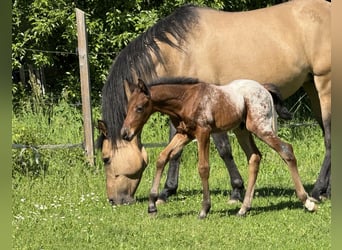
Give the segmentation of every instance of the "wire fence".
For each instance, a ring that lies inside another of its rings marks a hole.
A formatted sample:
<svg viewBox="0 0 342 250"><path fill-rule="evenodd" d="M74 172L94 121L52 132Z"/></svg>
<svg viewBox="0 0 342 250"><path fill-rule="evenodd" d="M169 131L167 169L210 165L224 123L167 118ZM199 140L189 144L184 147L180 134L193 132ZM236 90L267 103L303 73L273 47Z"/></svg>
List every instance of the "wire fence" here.
<svg viewBox="0 0 342 250"><path fill-rule="evenodd" d="M22 159L23 155L26 150L32 150L32 151L34 155L34 160L36 164L39 164L40 152L40 150L52 150L65 149L80 148L85 149L84 144L85 143L70 144L72 143L67 143L65 144L52 144L38 145L16 144L12 144L12 149L19 150L20 150L19 157L19 159ZM288 127L292 128L297 127L309 127L318 126L317 122L305 122L301 123L285 123L278 126L281 127ZM143 143L144 148L161 148L167 146L168 142L152 142L150 143ZM229 134L229 136L236 136L233 134ZM197 140L192 140L195 141Z"/></svg>

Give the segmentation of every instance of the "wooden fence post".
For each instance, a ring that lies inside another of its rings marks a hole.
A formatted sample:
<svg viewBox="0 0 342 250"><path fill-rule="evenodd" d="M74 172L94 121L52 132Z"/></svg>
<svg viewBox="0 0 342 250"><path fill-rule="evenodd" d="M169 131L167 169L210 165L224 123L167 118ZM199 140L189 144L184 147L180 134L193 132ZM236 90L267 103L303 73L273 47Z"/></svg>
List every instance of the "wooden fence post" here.
<svg viewBox="0 0 342 250"><path fill-rule="evenodd" d="M94 165L94 141L93 136L92 113L91 107L90 88L90 82L88 62L87 39L86 27L85 20L85 16L83 11L76 8L76 16L78 39L78 52L79 56L80 76L81 84L82 106L83 117L84 137L84 144L87 157L88 160L91 165Z"/></svg>

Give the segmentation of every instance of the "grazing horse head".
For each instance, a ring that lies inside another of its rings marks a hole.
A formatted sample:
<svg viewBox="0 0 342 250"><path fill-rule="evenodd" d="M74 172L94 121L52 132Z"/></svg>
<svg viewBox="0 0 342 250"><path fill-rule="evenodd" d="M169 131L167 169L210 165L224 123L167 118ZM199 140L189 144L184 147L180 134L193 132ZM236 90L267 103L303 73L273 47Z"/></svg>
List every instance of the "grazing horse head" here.
<svg viewBox="0 0 342 250"><path fill-rule="evenodd" d="M134 202L134 195L141 179L144 170L148 163L147 154L144 148L137 143L137 136L132 142L122 141L118 144L116 149L113 149L111 140L108 137L108 132L107 127L104 121L98 120L98 128L100 132L100 136L98 140L98 147L100 147L102 151L102 159L105 166L107 198L112 205L119 204L129 204Z"/></svg>

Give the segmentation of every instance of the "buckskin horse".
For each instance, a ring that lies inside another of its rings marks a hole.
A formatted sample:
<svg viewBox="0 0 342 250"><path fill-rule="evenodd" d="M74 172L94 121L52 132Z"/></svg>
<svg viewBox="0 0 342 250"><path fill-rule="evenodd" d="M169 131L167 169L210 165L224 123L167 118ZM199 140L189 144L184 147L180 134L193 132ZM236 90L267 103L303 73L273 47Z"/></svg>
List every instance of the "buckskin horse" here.
<svg viewBox="0 0 342 250"><path fill-rule="evenodd" d="M318 200L323 196L330 196L330 179L331 159L330 155L331 105L331 35L330 22L331 16L330 3L322 0L295 0L266 8L250 11L232 13L188 5L178 8L170 15L162 19L128 44L116 58L110 69L107 81L102 90L102 121L99 125L101 132L98 142L106 168L107 196L112 204L131 203L134 199L134 195L147 163L146 154L139 136L130 142L123 141L119 135L127 110L127 99L124 89L124 79L136 83L138 78L149 82L161 77L191 76L204 82L221 84L244 78L252 79L262 83L272 82L277 86L283 98L288 98L302 86L310 98L313 112L323 131L325 146L325 155L320 172L310 195ZM244 187L242 179L237 169L232 156L228 138L226 133L212 134L215 144L230 173L232 189L231 200L240 199ZM181 152L169 164L168 174L164 189L159 196L160 200L166 200L168 196L175 193L178 185L179 159ZM176 131L171 125L170 139Z"/></svg>
<svg viewBox="0 0 342 250"><path fill-rule="evenodd" d="M150 116L155 112L159 112L169 115L170 119L177 130L176 134L158 157L156 165L156 172L149 197L148 212L154 216L157 212L156 204L161 177L166 163L180 151L193 139L197 139L198 151L198 170L202 183L203 193L202 208L199 215L201 219L206 217L211 207L209 184L209 155L210 133L225 132L232 129L247 157L248 167L248 184L243 203L238 213L240 217L250 210L261 159L261 155L254 141L252 133L258 137L276 151L288 166L293 180L298 197L309 211L316 211L316 205L305 191L298 172L296 159L291 145L281 140L276 134L276 120L275 111L282 118L288 119L292 116L283 105L281 95L273 84L262 85L255 81L243 79L236 80L226 85L217 86L200 82L196 79L176 78L174 79L161 79L147 85L140 79L132 94L127 82L126 92L129 97L127 112L121 131L122 138L129 141L133 139L140 132Z"/></svg>

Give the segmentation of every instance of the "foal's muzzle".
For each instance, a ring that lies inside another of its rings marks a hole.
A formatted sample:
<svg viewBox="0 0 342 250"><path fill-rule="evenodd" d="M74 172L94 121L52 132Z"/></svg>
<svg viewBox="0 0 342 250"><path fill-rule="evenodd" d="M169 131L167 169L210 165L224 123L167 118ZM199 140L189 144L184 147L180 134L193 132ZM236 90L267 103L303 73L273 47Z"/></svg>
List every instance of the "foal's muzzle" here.
<svg viewBox="0 0 342 250"><path fill-rule="evenodd" d="M122 139L129 141L131 141L133 139L134 135L134 133L131 133L130 129L127 127L122 127L121 131L121 135Z"/></svg>

